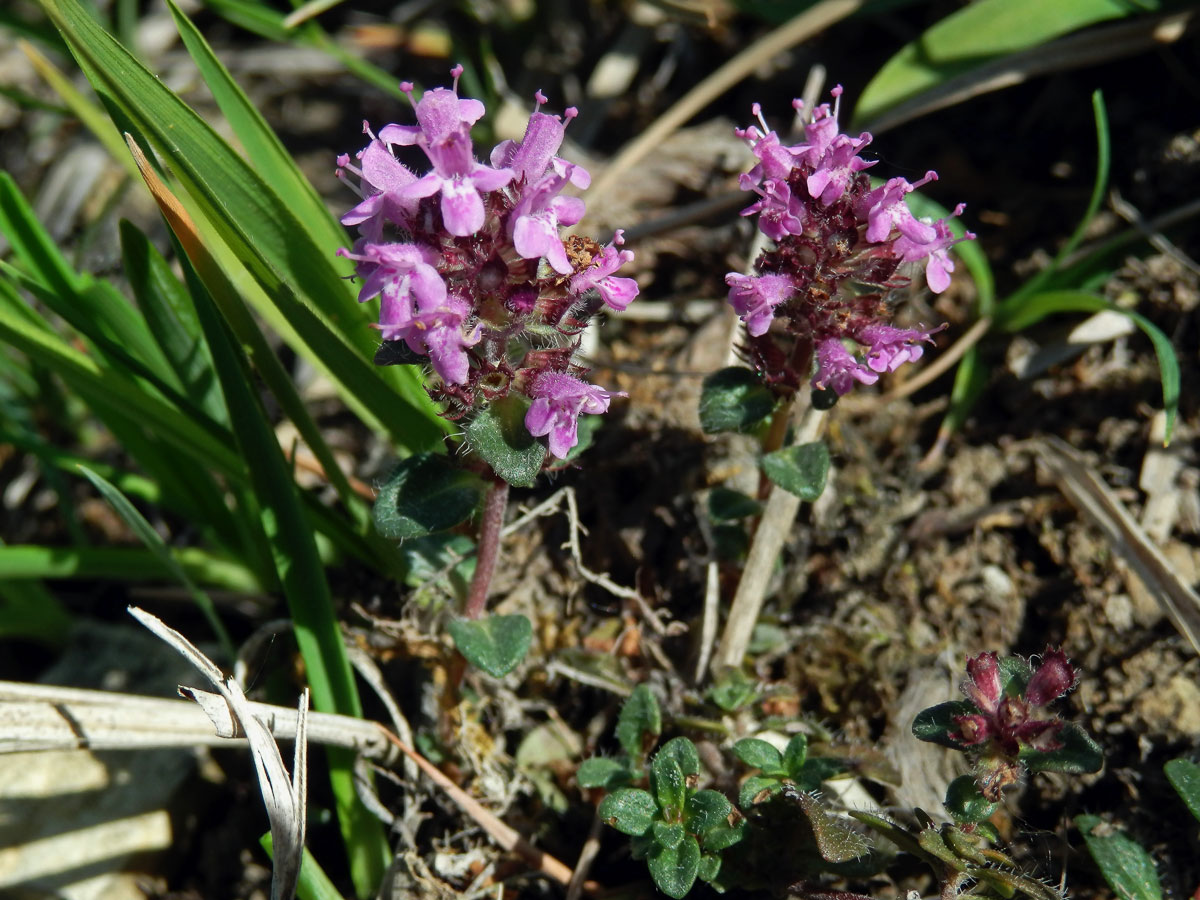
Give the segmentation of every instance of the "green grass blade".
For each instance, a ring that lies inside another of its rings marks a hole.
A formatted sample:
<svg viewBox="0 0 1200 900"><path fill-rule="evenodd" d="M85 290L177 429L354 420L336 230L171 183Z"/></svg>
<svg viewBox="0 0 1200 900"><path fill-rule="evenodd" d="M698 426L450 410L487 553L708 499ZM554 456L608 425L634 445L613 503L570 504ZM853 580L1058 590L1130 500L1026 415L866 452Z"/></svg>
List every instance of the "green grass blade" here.
<svg viewBox="0 0 1200 900"><path fill-rule="evenodd" d="M208 594L199 588L175 558L165 543L151 525L125 496L113 485L98 474L85 466L80 466L79 470L96 488L136 535L162 564L185 588L209 623L229 661L235 660L237 656L235 647L218 615L214 604Z"/></svg>
<svg viewBox="0 0 1200 900"><path fill-rule="evenodd" d="M367 361L379 343L346 284L333 247L316 241L292 210L220 136L91 19L76 0L41 0L68 41L80 65L111 112L129 130L149 135L204 215L259 282L304 343L298 349L308 357L324 359L342 392L357 395L402 447L433 446L446 429L421 391L414 373L401 366L378 370Z"/></svg>
<svg viewBox="0 0 1200 900"><path fill-rule="evenodd" d="M258 399L251 388L246 361L210 298L196 297L198 316L213 354L231 419L239 424L235 432L261 511L261 524L274 553L278 575L292 615L297 641L303 656L316 710L361 717L361 706L312 529L305 516L291 472ZM390 855L380 824L358 800L353 783L353 753L329 751L330 771L342 832L359 895L371 895L377 888Z"/></svg>
<svg viewBox="0 0 1200 900"><path fill-rule="evenodd" d="M110 579L124 582L137 581L160 581L170 579L172 574L153 553L141 548L52 547L39 545L0 545L0 580L29 579ZM170 551L183 569L195 582L241 593L262 593L263 587L254 572L238 562L223 558L197 548L183 548Z"/></svg>
<svg viewBox="0 0 1200 900"><path fill-rule="evenodd" d="M265 182L281 197L286 197L297 217L308 226L320 244L336 246L345 241L345 234L340 225L333 220L323 202L256 108L246 96L189 18L168 0L168 6L185 46L246 153Z"/></svg>
<svg viewBox="0 0 1200 900"><path fill-rule="evenodd" d="M31 640L53 646L62 644L72 623L72 617L54 595L39 580L16 580L0 579L0 638Z"/></svg>
<svg viewBox="0 0 1200 900"><path fill-rule="evenodd" d="M1148 319L1137 312L1119 307L1102 297L1082 291L1062 290L1044 292L1023 298L1019 308L1010 308L1002 304L996 320L997 327L1009 332L1018 332L1030 327L1050 315L1069 312L1082 312L1093 313L1105 310L1117 312L1130 318L1150 340L1155 351L1160 370L1166 425L1165 444L1170 442L1178 410L1181 385L1181 372L1174 348L1166 334Z"/></svg>
<svg viewBox="0 0 1200 900"><path fill-rule="evenodd" d="M1116 19L1157 9L1161 4L1155 0L977 0L938 22L895 54L875 75L861 94L855 112L854 123L866 122L894 106L965 72L1003 56L1033 47L1052 39L1099 22Z"/></svg>
<svg viewBox="0 0 1200 900"><path fill-rule="evenodd" d="M169 265L141 230L123 219L119 226L125 273L149 329L182 383L182 388L190 400L216 423L229 427L210 353L203 337L186 289L175 276Z"/></svg>
<svg viewBox="0 0 1200 900"><path fill-rule="evenodd" d="M97 362L69 345L56 335L0 310L0 338L56 373L97 411L115 409L135 417L171 444L174 449L204 468L212 467L226 474L239 473L243 462L224 442L168 402L146 392L132 379L116 370L102 368Z"/></svg>
<svg viewBox="0 0 1200 900"><path fill-rule="evenodd" d="M107 355L125 363L129 369L145 376L168 393L181 391L182 385L136 312L109 283L96 281L87 275L77 274L58 250L57 243L41 224L8 173L0 173L0 230L9 240L17 257L29 271L31 280L22 285L36 294L38 298ZM18 280L22 277L6 267L8 277ZM43 289L33 282L42 282Z"/></svg>
<svg viewBox="0 0 1200 900"><path fill-rule="evenodd" d="M308 849L304 847L296 895L302 900L345 900ZM261 837L260 844L271 858L274 859L272 838L269 832Z"/></svg>
<svg viewBox="0 0 1200 900"><path fill-rule="evenodd" d="M1058 274L1063 260L1070 256L1083 240L1088 228L1099 210L1107 190L1111 167L1111 142L1105 105L1101 93L1097 91L1092 94L1092 101L1097 143L1097 169L1089 202L1083 215L1072 234L1056 255L1052 262L1004 300L1002 306L1014 309L1013 315L1020 315L1016 311L1027 297L1044 290ZM1080 284L1069 285L1078 288Z"/></svg>
<svg viewBox="0 0 1200 900"><path fill-rule="evenodd" d="M354 492L316 424L311 417L286 370L224 272L200 243L192 248L195 265L185 264L184 269L195 310L210 297L216 304L225 322L250 357L259 374L324 470L326 475L354 520L365 529L370 517L370 511L364 500Z"/></svg>

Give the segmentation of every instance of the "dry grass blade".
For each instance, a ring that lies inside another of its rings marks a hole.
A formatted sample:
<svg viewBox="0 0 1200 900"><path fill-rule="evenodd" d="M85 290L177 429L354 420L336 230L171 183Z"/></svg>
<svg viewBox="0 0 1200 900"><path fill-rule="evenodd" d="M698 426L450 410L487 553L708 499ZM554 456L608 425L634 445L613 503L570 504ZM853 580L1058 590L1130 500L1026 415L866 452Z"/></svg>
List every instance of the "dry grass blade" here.
<svg viewBox="0 0 1200 900"><path fill-rule="evenodd" d="M764 602L771 574L787 539L801 503L801 498L773 484L753 540L712 666L714 672L741 666ZM826 418L825 413L809 406L797 431L795 443L801 444L818 440Z"/></svg>
<svg viewBox="0 0 1200 900"><path fill-rule="evenodd" d="M1177 576L1161 551L1150 540L1126 508L1101 479L1091 471L1082 457L1074 448L1058 438L1045 437L1036 444L1040 457L1052 472L1059 487L1077 509L1105 534L1114 553L1132 569L1163 608L1177 629L1200 655L1200 597Z"/></svg>
<svg viewBox="0 0 1200 900"><path fill-rule="evenodd" d="M1093 65L1136 54L1177 41L1196 23L1198 12L1191 10L1162 16L1138 18L1132 21L1091 29L1013 54L983 65L965 74L952 78L864 123L864 129L877 135L912 120L983 94L1019 84L1038 76Z"/></svg>
<svg viewBox="0 0 1200 900"><path fill-rule="evenodd" d="M590 188L595 196L603 196L634 166L649 154L677 129L688 121L702 109L752 72L766 60L788 49L857 11L865 0L823 0L753 43L695 86L616 156Z"/></svg>
<svg viewBox="0 0 1200 900"><path fill-rule="evenodd" d="M274 861L271 892L271 900L291 900L295 894L303 855L306 819L306 752L305 719L308 708L308 690L301 693L295 738L294 777L290 777L283 763L279 749L269 730L257 717L239 685L223 674L219 668L184 637L154 616L132 606L128 611L148 629L179 652L201 671L214 685L224 701L224 708L212 702L212 695L180 686L180 694L199 702L219 732L240 728L249 743L260 787L270 822Z"/></svg>
<svg viewBox="0 0 1200 900"><path fill-rule="evenodd" d="M218 694L192 689L191 696L195 702L65 687L0 681L0 753L45 750L89 749L96 751L207 746L225 746L229 740L245 737L228 714L228 707ZM308 740L324 745L344 747L370 759L388 761L397 755L374 723L335 714L311 713L306 715ZM291 740L296 737L300 719L297 710L250 701L248 705L255 718L262 722L276 739ZM215 724L210 711L222 709L229 723L223 730Z"/></svg>

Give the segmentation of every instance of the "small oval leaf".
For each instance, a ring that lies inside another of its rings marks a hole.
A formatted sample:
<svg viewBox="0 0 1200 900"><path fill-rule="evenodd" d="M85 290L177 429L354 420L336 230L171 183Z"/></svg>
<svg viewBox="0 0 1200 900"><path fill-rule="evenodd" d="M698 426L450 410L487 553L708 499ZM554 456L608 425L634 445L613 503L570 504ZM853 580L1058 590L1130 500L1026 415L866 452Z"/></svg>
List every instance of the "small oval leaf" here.
<svg viewBox="0 0 1200 900"><path fill-rule="evenodd" d="M466 429L467 443L499 476L512 485L520 487L532 487L542 467L546 454L545 446L530 434L523 421L529 406L529 401L514 394L495 401L477 414Z"/></svg>
<svg viewBox="0 0 1200 900"><path fill-rule="evenodd" d="M612 793L605 797L598 807L598 812L602 820L615 829L630 836L641 836L647 833L654 822L659 808L653 797L646 791L633 788L623 788Z"/></svg>
<svg viewBox="0 0 1200 900"><path fill-rule="evenodd" d="M528 651L532 635L531 622L523 615L491 616L476 620L453 620L448 625L449 632L459 652L473 665L494 677L502 677L514 669Z"/></svg>
<svg viewBox="0 0 1200 900"><path fill-rule="evenodd" d="M953 780L948 787L944 803L947 812L959 824L974 824L989 818L997 810L998 804L987 800L981 793L972 775L963 775Z"/></svg>
<svg viewBox="0 0 1200 900"><path fill-rule="evenodd" d="M658 846L648 855L648 867L655 884L661 891L676 900L681 900L691 889L696 879L699 869L701 855L699 846L695 837L687 834L677 847L669 848Z"/></svg>
<svg viewBox="0 0 1200 900"><path fill-rule="evenodd" d="M1073 820L1083 836L1088 849L1108 883L1122 900L1161 900L1162 892L1154 861L1142 847L1126 835L1103 822L1097 815L1079 815Z"/></svg>
<svg viewBox="0 0 1200 900"><path fill-rule="evenodd" d="M703 381L699 409L699 416L702 430L709 434L730 431L746 430L770 415L776 404L776 398L752 370L742 367L727 367L707 376Z"/></svg>
<svg viewBox="0 0 1200 900"><path fill-rule="evenodd" d="M760 769L765 775L785 775L784 757L774 746L762 740L754 738L745 738L733 744L732 751L737 758L750 767Z"/></svg>
<svg viewBox="0 0 1200 900"><path fill-rule="evenodd" d="M812 502L819 498L824 490L830 464L828 448L823 442L818 441L796 446L787 447L764 456L762 460L763 471L773 483L806 501Z"/></svg>
<svg viewBox="0 0 1200 900"><path fill-rule="evenodd" d="M432 453L417 453L403 460L391 472L379 492L373 508L373 519L377 531L386 538L400 539L420 537L450 528L469 517L480 503L485 487L477 477L455 466L446 456Z"/></svg>
<svg viewBox="0 0 1200 900"><path fill-rule="evenodd" d="M617 740L628 756L640 766L649 750L656 743L662 728L661 714L657 701L647 685L638 685L622 707L616 730Z"/></svg>

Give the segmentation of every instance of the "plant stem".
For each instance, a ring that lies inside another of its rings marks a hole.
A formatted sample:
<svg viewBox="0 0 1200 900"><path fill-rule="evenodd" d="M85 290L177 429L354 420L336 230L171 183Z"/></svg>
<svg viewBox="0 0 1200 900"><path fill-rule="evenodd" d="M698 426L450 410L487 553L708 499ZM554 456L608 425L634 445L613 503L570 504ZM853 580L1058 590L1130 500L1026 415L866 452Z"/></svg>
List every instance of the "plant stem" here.
<svg viewBox="0 0 1200 900"><path fill-rule="evenodd" d="M476 564L464 613L468 619L478 619L485 610L489 590L499 553L501 531L507 504L509 485L504 479L496 478L487 492L478 537Z"/></svg>
<svg viewBox="0 0 1200 900"><path fill-rule="evenodd" d="M747 559L712 666L714 672L741 665L764 601L771 573L801 504L800 498L773 484L764 511L753 539ZM824 412L808 407L798 430L797 442L806 443L818 439L825 417ZM788 413L782 410L778 413L786 419Z"/></svg>

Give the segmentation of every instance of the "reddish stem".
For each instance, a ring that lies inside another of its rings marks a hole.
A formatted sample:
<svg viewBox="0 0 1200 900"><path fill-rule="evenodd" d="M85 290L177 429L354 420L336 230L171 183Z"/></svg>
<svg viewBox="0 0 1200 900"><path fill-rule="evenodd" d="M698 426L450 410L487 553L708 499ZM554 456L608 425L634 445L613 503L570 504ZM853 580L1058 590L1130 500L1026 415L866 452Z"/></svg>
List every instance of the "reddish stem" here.
<svg viewBox="0 0 1200 900"><path fill-rule="evenodd" d="M475 568L464 613L468 619L478 619L485 610L489 590L499 553L500 536L507 504L509 484L497 477L486 494L481 524L479 529Z"/></svg>

